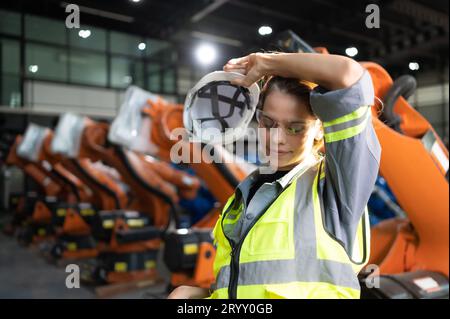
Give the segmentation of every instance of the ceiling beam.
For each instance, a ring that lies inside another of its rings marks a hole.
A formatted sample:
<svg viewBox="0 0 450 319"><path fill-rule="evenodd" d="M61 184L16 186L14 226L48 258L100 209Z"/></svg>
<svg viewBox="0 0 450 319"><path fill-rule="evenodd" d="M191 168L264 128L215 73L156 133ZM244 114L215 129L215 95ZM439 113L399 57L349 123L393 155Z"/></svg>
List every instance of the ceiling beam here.
<svg viewBox="0 0 450 319"><path fill-rule="evenodd" d="M449 28L449 21L448 14L443 13L430 8L424 5L417 3L413 1L401 0L394 0L389 6L389 8L396 12L407 16L415 20L424 21L437 26L442 27L448 34Z"/></svg>
<svg viewBox="0 0 450 319"><path fill-rule="evenodd" d="M373 57L374 61L384 64L392 64L400 62L404 63L406 58L420 58L423 52L429 52L443 46L447 45L447 51L448 49L448 35L443 35L414 45L396 49L392 48L384 53L384 54ZM434 54L435 59L439 58L438 54ZM427 53L426 55L427 58L431 58Z"/></svg>
<svg viewBox="0 0 450 319"><path fill-rule="evenodd" d="M222 6L230 0L216 0L198 12L193 15L190 19L190 22L193 23L199 22L201 20Z"/></svg>

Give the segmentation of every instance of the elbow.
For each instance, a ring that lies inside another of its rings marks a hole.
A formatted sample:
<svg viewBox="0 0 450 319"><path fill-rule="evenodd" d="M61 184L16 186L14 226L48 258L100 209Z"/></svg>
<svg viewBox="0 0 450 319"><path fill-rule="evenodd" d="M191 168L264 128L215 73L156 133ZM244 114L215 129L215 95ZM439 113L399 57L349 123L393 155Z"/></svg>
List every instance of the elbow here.
<svg viewBox="0 0 450 319"><path fill-rule="evenodd" d="M342 68L339 86L341 87L339 88L346 88L350 87L358 81L362 76L364 72L364 69L359 63L354 60L350 58L345 58L342 62Z"/></svg>

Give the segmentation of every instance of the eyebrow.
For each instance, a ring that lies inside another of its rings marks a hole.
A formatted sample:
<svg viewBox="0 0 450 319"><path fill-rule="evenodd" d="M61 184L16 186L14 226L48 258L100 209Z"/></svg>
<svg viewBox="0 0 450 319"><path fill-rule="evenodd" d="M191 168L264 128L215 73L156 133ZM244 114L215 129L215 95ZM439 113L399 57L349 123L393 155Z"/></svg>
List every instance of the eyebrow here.
<svg viewBox="0 0 450 319"><path fill-rule="evenodd" d="M274 118L266 113L262 111L259 111L263 114L262 115L267 117L278 122L285 122L291 124L306 124L309 122L307 121L302 120L288 121L281 121L277 119Z"/></svg>
<svg viewBox="0 0 450 319"><path fill-rule="evenodd" d="M286 123L293 124L306 124L309 122L307 121L289 121Z"/></svg>

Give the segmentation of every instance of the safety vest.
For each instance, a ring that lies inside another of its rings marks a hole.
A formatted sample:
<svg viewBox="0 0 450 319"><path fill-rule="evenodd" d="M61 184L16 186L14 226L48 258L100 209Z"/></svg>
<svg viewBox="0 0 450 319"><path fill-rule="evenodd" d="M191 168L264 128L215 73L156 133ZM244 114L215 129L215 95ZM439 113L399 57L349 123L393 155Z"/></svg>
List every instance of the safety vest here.
<svg viewBox="0 0 450 319"><path fill-rule="evenodd" d="M257 217L238 243L231 242L224 232L224 225L237 223L243 210L243 204L233 195L228 201L213 230L215 245L217 249L214 263L215 285L211 298L286 298L307 299L328 298L360 298L360 289L357 274L367 262L369 255L370 232L367 207L357 227L352 252L347 252L342 243L326 230L324 222L324 213L318 189L319 179L326 177L322 171L323 161L321 160L293 177L262 214Z"/></svg>

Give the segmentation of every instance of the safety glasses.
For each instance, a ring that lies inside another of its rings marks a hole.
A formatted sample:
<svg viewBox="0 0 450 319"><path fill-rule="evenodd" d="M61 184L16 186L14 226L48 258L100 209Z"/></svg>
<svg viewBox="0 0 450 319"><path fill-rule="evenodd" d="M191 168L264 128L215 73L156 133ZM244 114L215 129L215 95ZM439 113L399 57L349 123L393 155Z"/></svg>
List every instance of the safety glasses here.
<svg viewBox="0 0 450 319"><path fill-rule="evenodd" d="M257 109L256 112L256 117L258 124L262 127L267 129L274 128L283 128L286 134L292 136L300 135L307 131L310 126L314 121L290 122L284 123L284 124L275 120L269 116L261 110Z"/></svg>

